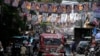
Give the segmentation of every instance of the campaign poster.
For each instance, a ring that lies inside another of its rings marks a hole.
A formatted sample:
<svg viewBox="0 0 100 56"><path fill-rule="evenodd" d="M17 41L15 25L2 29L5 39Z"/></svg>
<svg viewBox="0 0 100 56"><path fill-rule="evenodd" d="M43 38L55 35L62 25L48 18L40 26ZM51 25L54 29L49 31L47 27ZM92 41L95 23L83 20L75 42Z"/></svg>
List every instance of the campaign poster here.
<svg viewBox="0 0 100 56"><path fill-rule="evenodd" d="M83 4L83 11L89 11L89 5L90 4L87 3Z"/></svg>
<svg viewBox="0 0 100 56"><path fill-rule="evenodd" d="M62 12L65 13L67 12L67 8L66 5L61 5L62 7Z"/></svg>
<svg viewBox="0 0 100 56"><path fill-rule="evenodd" d="M43 3L40 3L40 7L39 12L42 12L40 13L44 12Z"/></svg>
<svg viewBox="0 0 100 56"><path fill-rule="evenodd" d="M48 13L42 13L43 18L42 16L42 22L46 22L47 21Z"/></svg>
<svg viewBox="0 0 100 56"><path fill-rule="evenodd" d="M58 14L52 13L51 16L51 22L55 22L57 18Z"/></svg>
<svg viewBox="0 0 100 56"><path fill-rule="evenodd" d="M61 23L66 23L67 19L67 14L61 14Z"/></svg>
<svg viewBox="0 0 100 56"><path fill-rule="evenodd" d="M41 23L43 16L42 15L38 15L38 23Z"/></svg>
<svg viewBox="0 0 100 56"><path fill-rule="evenodd" d="M48 4L48 13L52 13L52 4Z"/></svg>
<svg viewBox="0 0 100 56"><path fill-rule="evenodd" d="M39 11L40 7L40 3L36 3L35 6L36 6L36 10Z"/></svg>
<svg viewBox="0 0 100 56"><path fill-rule="evenodd" d="M31 24L34 25L37 21L38 23L38 16L36 15L32 15L32 16Z"/></svg>
<svg viewBox="0 0 100 56"><path fill-rule="evenodd" d="M11 0L4 0L4 3L10 5L11 4Z"/></svg>
<svg viewBox="0 0 100 56"><path fill-rule="evenodd" d="M57 8L57 13L62 13L62 9L61 5L58 5Z"/></svg>
<svg viewBox="0 0 100 56"><path fill-rule="evenodd" d="M46 4L44 4L44 12L48 12L48 5Z"/></svg>
<svg viewBox="0 0 100 56"><path fill-rule="evenodd" d="M52 12L55 13L57 12L57 4L52 4Z"/></svg>
<svg viewBox="0 0 100 56"><path fill-rule="evenodd" d="M58 23L60 23L61 16L60 18L61 15L58 15L55 22Z"/></svg>
<svg viewBox="0 0 100 56"><path fill-rule="evenodd" d="M79 12L79 8L78 5L74 5L74 12Z"/></svg>
<svg viewBox="0 0 100 56"><path fill-rule="evenodd" d="M29 11L31 8L31 2L27 2L26 5L26 7Z"/></svg>
<svg viewBox="0 0 100 56"><path fill-rule="evenodd" d="M32 15L32 21L37 21L38 20L38 16L36 15Z"/></svg>
<svg viewBox="0 0 100 56"><path fill-rule="evenodd" d="M18 7L19 3L19 0L14 0L12 3L13 8L14 7Z"/></svg>
<svg viewBox="0 0 100 56"><path fill-rule="evenodd" d="M31 14L27 14L27 20L28 22L32 20L32 15Z"/></svg>
<svg viewBox="0 0 100 56"><path fill-rule="evenodd" d="M31 10L36 10L35 3L36 2L32 2L31 5Z"/></svg>
<svg viewBox="0 0 100 56"><path fill-rule="evenodd" d="M94 18L99 18L100 21L100 3L98 2L94 2L92 5L93 12Z"/></svg>
<svg viewBox="0 0 100 56"><path fill-rule="evenodd" d="M40 11L45 13L46 12L48 11L48 7L47 4L42 4L44 3L40 4Z"/></svg>
<svg viewBox="0 0 100 56"><path fill-rule="evenodd" d="M25 9L27 7L25 6L27 1L23 1L23 2L21 6L22 9Z"/></svg>
<svg viewBox="0 0 100 56"><path fill-rule="evenodd" d="M71 5L66 5L67 7L67 13L71 13L72 7L71 9Z"/></svg>
<svg viewBox="0 0 100 56"><path fill-rule="evenodd" d="M97 9L97 4L98 3L94 2L92 4L92 9L93 11Z"/></svg>
<svg viewBox="0 0 100 56"><path fill-rule="evenodd" d="M51 22L51 15L48 15L47 20L47 22Z"/></svg>

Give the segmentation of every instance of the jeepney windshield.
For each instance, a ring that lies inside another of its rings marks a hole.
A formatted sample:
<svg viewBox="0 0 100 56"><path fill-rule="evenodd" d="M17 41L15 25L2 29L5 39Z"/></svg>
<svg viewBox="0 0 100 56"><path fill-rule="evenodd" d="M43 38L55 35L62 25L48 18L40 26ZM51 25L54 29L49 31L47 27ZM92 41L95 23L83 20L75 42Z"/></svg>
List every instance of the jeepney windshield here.
<svg viewBox="0 0 100 56"><path fill-rule="evenodd" d="M58 39L54 38L44 38L44 41L45 45L60 45L61 43L61 38Z"/></svg>

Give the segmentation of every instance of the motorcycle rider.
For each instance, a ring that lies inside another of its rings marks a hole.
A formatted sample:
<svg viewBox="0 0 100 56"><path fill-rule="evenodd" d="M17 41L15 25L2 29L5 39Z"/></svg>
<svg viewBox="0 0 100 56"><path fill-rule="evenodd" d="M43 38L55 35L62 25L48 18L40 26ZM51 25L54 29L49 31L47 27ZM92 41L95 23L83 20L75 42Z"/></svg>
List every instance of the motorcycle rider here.
<svg viewBox="0 0 100 56"><path fill-rule="evenodd" d="M96 49L95 54L96 52L96 56L100 56L100 43L97 43Z"/></svg>

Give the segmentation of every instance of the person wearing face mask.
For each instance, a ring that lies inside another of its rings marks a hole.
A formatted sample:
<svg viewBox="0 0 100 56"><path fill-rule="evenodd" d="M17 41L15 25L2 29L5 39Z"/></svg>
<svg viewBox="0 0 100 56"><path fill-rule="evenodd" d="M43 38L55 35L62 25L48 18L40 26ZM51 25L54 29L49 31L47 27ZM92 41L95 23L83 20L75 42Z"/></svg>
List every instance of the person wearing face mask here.
<svg viewBox="0 0 100 56"><path fill-rule="evenodd" d="M0 40L0 56L4 56L4 49Z"/></svg>

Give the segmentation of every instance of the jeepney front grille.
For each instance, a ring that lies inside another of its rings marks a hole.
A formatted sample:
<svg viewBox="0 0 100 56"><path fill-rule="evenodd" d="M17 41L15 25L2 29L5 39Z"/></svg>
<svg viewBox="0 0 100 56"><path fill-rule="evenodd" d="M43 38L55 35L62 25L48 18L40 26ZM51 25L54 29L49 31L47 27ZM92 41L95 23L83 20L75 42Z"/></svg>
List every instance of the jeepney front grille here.
<svg viewBox="0 0 100 56"><path fill-rule="evenodd" d="M52 48L51 47L50 52L56 52L57 49L56 48Z"/></svg>

